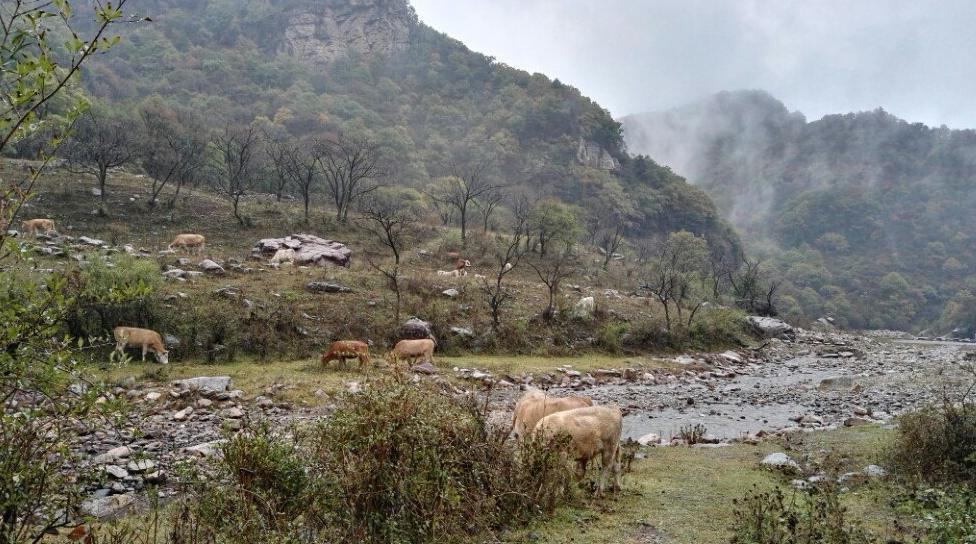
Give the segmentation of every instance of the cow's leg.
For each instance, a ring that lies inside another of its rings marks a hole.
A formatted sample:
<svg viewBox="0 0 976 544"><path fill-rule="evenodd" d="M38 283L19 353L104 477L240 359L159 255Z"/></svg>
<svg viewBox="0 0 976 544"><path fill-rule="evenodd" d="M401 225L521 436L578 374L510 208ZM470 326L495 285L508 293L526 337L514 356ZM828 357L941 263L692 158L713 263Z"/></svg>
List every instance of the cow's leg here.
<svg viewBox="0 0 976 544"><path fill-rule="evenodd" d="M123 338L118 340L116 346L115 351L121 354L123 354L126 346L126 340Z"/></svg>
<svg viewBox="0 0 976 544"><path fill-rule="evenodd" d="M142 349L142 362L145 362L148 346L145 344L143 344Z"/></svg>

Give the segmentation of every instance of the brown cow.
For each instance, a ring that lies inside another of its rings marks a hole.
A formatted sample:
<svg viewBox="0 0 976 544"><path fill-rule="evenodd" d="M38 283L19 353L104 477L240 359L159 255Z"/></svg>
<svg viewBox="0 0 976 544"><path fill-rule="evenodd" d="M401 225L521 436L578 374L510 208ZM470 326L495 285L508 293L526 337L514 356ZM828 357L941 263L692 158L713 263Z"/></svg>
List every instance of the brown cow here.
<svg viewBox="0 0 976 544"><path fill-rule="evenodd" d="M188 252L192 249L196 249L197 255L202 254L205 248L205 236L198 234L178 234L173 241L168 246L170 250L174 250L174 246Z"/></svg>
<svg viewBox="0 0 976 544"><path fill-rule="evenodd" d="M602 494L607 479L612 471L614 478L614 488L620 489L620 467L619 458L620 440L622 429L622 414L617 406L590 406L551 414L541 419L534 430L535 435L548 438L567 434L570 438L568 455L577 462L578 477L584 476L588 462L599 454L601 456L602 468L596 494Z"/></svg>
<svg viewBox="0 0 976 544"><path fill-rule="evenodd" d="M470 261L466 259L462 259L458 258L455 263L455 270L458 270L462 272L462 275L465 275L466 273L465 269L472 266Z"/></svg>
<svg viewBox="0 0 976 544"><path fill-rule="evenodd" d="M370 363L369 347L366 342L355 340L340 340L332 343L329 348L321 357L321 362L323 366L332 361L339 360L345 366L347 359L358 359L360 364L361 370Z"/></svg>
<svg viewBox="0 0 976 544"><path fill-rule="evenodd" d="M399 341L386 357L391 364L396 365L402 360L410 360L413 364L419 359L428 362L433 363L433 351L436 344L433 339L411 339Z"/></svg>
<svg viewBox="0 0 976 544"><path fill-rule="evenodd" d="M518 438L527 438L540 420L546 416L554 413L593 405L592 398L585 396L578 396L560 397L550 396L544 391L534 388L529 388L520 398L516 404L513 421L514 434Z"/></svg>
<svg viewBox="0 0 976 544"><path fill-rule="evenodd" d="M21 225L24 232L32 236L36 236L38 230L43 230L47 234L55 231L55 225L54 220L38 218L39 219L24 220Z"/></svg>
<svg viewBox="0 0 976 544"><path fill-rule="evenodd" d="M142 360L144 363L147 351L152 351L159 362L163 364L168 364L168 352L159 333L155 331L147 329L132 327L119 326L112 331L117 342L116 347L117 352L122 353L127 346L141 347L142 353Z"/></svg>

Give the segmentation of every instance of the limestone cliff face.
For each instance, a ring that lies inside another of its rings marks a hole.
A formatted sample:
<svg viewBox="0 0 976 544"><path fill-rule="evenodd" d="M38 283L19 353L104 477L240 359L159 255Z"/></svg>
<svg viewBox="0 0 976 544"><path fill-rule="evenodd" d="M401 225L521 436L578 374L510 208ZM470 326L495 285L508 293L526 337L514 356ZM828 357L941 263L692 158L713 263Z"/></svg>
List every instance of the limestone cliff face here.
<svg viewBox="0 0 976 544"><path fill-rule="evenodd" d="M606 170L616 170L620 165L617 159L595 142L589 141L581 138L577 150L577 161L584 166Z"/></svg>
<svg viewBox="0 0 976 544"><path fill-rule="evenodd" d="M406 46L412 29L417 23L416 13L405 0L322 0L315 3L312 8L298 11L291 15L285 31L282 46L286 52L309 64L318 65L327 64L351 51L368 55L379 54L388 54Z"/></svg>

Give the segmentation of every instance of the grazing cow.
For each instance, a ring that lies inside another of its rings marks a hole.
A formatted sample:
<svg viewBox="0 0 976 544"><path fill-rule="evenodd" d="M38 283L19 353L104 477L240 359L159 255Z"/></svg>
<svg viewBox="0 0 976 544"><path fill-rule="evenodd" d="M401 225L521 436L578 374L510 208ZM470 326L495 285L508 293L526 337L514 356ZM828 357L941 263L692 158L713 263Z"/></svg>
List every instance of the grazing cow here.
<svg viewBox="0 0 976 544"><path fill-rule="evenodd" d="M589 461L600 455L602 466L596 494L602 494L611 471L614 476L614 489L620 489L620 440L622 428L622 414L617 406L590 406L554 413L543 418L537 424L534 432L536 436L550 438L567 434L570 438L568 455L577 462L578 474L581 479L584 475Z"/></svg>
<svg viewBox="0 0 976 544"><path fill-rule="evenodd" d="M399 341L386 357L391 364L396 365L402 360L408 360L413 364L419 359L424 362L428 362L433 363L433 353L436 343L431 339L410 339Z"/></svg>
<svg viewBox="0 0 976 544"><path fill-rule="evenodd" d="M32 236L36 236L38 230L43 230L45 234L50 234L51 232L55 232L55 224L53 220L49 219L32 219L23 221L21 225L24 232Z"/></svg>
<svg viewBox="0 0 976 544"><path fill-rule="evenodd" d="M178 234L173 241L168 247L171 251L176 247L188 252L193 249L195 249L197 254L202 254L205 248L205 236L198 234Z"/></svg>
<svg viewBox="0 0 976 544"><path fill-rule="evenodd" d="M550 396L545 392L536 388L529 388L520 398L516 404L513 420L513 428L516 437L524 439L529 436L539 421L546 416L554 413L593 405L592 398L584 396L578 396L560 397Z"/></svg>
<svg viewBox="0 0 976 544"><path fill-rule="evenodd" d="M465 275L464 271L455 269L456 270L446 271L438 270L437 273L438 276L453 277L457 278Z"/></svg>
<svg viewBox="0 0 976 544"><path fill-rule="evenodd" d="M347 359L358 359L360 364L360 369L365 368L370 362L369 347L366 342L354 340L340 340L332 343L327 352L323 353L321 357L321 362L324 367L329 361L339 360L345 366Z"/></svg>
<svg viewBox="0 0 976 544"><path fill-rule="evenodd" d="M294 249L289 248L285 249L278 249L271 259L270 262L273 266L278 266L285 263L293 264L296 257L296 253Z"/></svg>
<svg viewBox="0 0 976 544"><path fill-rule="evenodd" d="M457 259L455 263L455 270L464 270L467 268L472 266L470 261L465 259Z"/></svg>
<svg viewBox="0 0 976 544"><path fill-rule="evenodd" d="M168 352L159 333L155 331L147 329L132 327L119 326L112 330L117 343L115 351L122 353L127 346L141 347L142 353L142 361L145 362L146 355L147 351L152 351L159 362L163 364L168 364Z"/></svg>

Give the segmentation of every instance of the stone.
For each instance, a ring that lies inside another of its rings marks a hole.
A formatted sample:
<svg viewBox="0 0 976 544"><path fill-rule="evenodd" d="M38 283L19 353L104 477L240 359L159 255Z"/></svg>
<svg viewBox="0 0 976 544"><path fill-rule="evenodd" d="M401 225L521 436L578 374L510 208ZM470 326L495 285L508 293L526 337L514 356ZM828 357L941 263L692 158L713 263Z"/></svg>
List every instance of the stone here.
<svg viewBox="0 0 976 544"><path fill-rule="evenodd" d="M193 411L193 407L187 407L183 409L176 412L172 415L172 419L176 421L183 421L187 419L191 415Z"/></svg>
<svg viewBox="0 0 976 544"><path fill-rule="evenodd" d="M99 247L107 245L105 241L99 239L91 238L85 236L81 236L77 238L77 242L81 244Z"/></svg>
<svg viewBox="0 0 976 544"><path fill-rule="evenodd" d="M245 412L241 408L237 407L233 407L225 410L221 413L222 417L234 419L239 419L245 417Z"/></svg>
<svg viewBox="0 0 976 544"><path fill-rule="evenodd" d="M174 381L174 386L184 390L197 391L203 394L217 394L228 390L231 385L231 378L228 376L218 376L214 377L197 377Z"/></svg>
<svg viewBox="0 0 976 544"><path fill-rule="evenodd" d="M769 317L761 316L748 316L747 320L754 330L762 336L766 338L794 338L796 333L793 327L787 323L781 320Z"/></svg>
<svg viewBox="0 0 976 544"><path fill-rule="evenodd" d="M147 393L144 398L146 401L153 402L157 401L161 398L162 394L161 393L156 391L152 391L152 392Z"/></svg>
<svg viewBox="0 0 976 544"><path fill-rule="evenodd" d="M660 436L655 433L649 433L642 436L637 439L638 443L643 446L654 445L660 443Z"/></svg>
<svg viewBox="0 0 976 544"><path fill-rule="evenodd" d="M196 400L196 407L198 408L205 409L210 407L213 405L213 401L209 399L203 398Z"/></svg>
<svg viewBox="0 0 976 544"><path fill-rule="evenodd" d="M173 268L163 272L162 275L168 279L183 279L186 275L186 271L178 268Z"/></svg>
<svg viewBox="0 0 976 544"><path fill-rule="evenodd" d="M305 234L295 234L284 238L272 238L260 240L252 250L252 257L263 260L271 257L280 249L295 249L295 254L294 264L309 266L349 266L352 251L344 244L335 241L323 239L316 236Z"/></svg>
<svg viewBox="0 0 976 544"><path fill-rule="evenodd" d="M135 496L131 494L119 494L103 497L91 498L82 502L80 506L80 510L82 514L100 519L104 519L122 514L131 506L136 502Z"/></svg>
<svg viewBox="0 0 976 544"><path fill-rule="evenodd" d="M306 290L317 293L350 293L354 291L352 289L338 284L326 282L311 282L306 285Z"/></svg>
<svg viewBox="0 0 976 544"><path fill-rule="evenodd" d="M137 473L150 472L156 468L156 464L154 461L147 459L141 459L139 460L134 460L129 462L126 467L129 472Z"/></svg>
<svg viewBox="0 0 976 544"><path fill-rule="evenodd" d="M269 408L273 407L274 404L272 400L264 396L260 396L255 399L255 404L259 407L263 409Z"/></svg>
<svg viewBox="0 0 976 544"><path fill-rule="evenodd" d="M863 472L867 477L872 478L883 478L887 476L888 472L884 468L877 465L872 464L864 468Z"/></svg>
<svg viewBox="0 0 976 544"><path fill-rule="evenodd" d="M442 294L449 298L454 298L458 297L460 294L459 290L452 288L450 288L443 291L442 290Z"/></svg>
<svg viewBox="0 0 976 544"><path fill-rule="evenodd" d="M111 463L120 459L129 457L134 452L129 446L121 446L119 447L113 448L104 453L94 457L92 461L97 464Z"/></svg>
<svg viewBox="0 0 976 544"><path fill-rule="evenodd" d="M606 170L616 170L620 166L618 161L605 149L595 142L585 139L581 137L577 149L577 161L584 166Z"/></svg>
<svg viewBox="0 0 976 544"><path fill-rule="evenodd" d="M231 430L235 431L243 428L243 424L242 420L238 419L225 419L222 424L222 427L227 430Z"/></svg>
<svg viewBox="0 0 976 544"><path fill-rule="evenodd" d="M594 297L583 297L574 305L573 312L573 316L582 319L588 319L592 317L595 311L595 301Z"/></svg>
<svg viewBox="0 0 976 544"><path fill-rule="evenodd" d="M214 441L198 444L194 446L184 448L183 451L191 456L201 458L208 458L216 456L220 453L220 445L225 441L221 440Z"/></svg>
<svg viewBox="0 0 976 544"><path fill-rule="evenodd" d="M761 465L776 469L796 471L800 468L798 463L786 454L781 452L768 454L761 462Z"/></svg>
<svg viewBox="0 0 976 544"><path fill-rule="evenodd" d="M450 331L454 334L461 337L470 338L475 336L475 333L471 329L463 327L455 326L450 327Z"/></svg>
<svg viewBox="0 0 976 544"><path fill-rule="evenodd" d="M854 385L854 378L850 376L832 376L821 380L818 386L818 390L823 391L846 391L852 389Z"/></svg>
<svg viewBox="0 0 976 544"><path fill-rule="evenodd" d="M720 354L719 356L731 362L738 363L742 363L743 361L742 357L737 353L733 351L727 351Z"/></svg>
<svg viewBox="0 0 976 544"><path fill-rule="evenodd" d="M198 264L198 267L205 272L209 274L215 274L220 275L226 273L223 267L214 261L210 259L205 259Z"/></svg>
<svg viewBox="0 0 976 544"><path fill-rule="evenodd" d="M411 370L414 372L419 373L430 375L437 374L438 370L432 363L428 362L423 362L423 363L413 366Z"/></svg>
<svg viewBox="0 0 976 544"><path fill-rule="evenodd" d="M152 472L148 473L143 476L145 483L156 484L161 483L165 479L162 471L157 470Z"/></svg>
<svg viewBox="0 0 976 544"><path fill-rule="evenodd" d="M431 324L416 317L412 317L402 324L400 328L400 337L407 339L415 339L432 338L432 331Z"/></svg>
<svg viewBox="0 0 976 544"><path fill-rule="evenodd" d="M123 479L129 477L129 472L124 468L120 466L116 465L106 465L105 468L105 472L111 476L116 479Z"/></svg>

